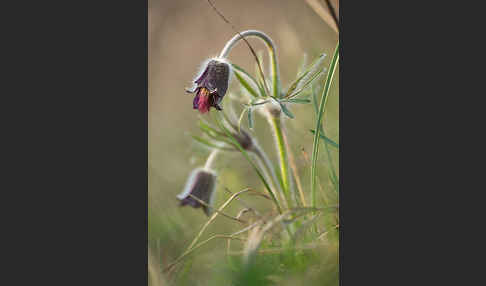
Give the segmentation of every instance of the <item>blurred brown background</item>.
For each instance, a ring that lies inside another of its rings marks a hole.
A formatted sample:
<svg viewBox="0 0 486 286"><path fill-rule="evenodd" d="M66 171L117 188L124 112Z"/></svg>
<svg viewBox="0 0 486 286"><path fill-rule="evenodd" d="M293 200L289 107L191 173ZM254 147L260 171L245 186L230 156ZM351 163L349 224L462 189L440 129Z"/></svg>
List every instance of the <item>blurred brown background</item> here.
<svg viewBox="0 0 486 286"><path fill-rule="evenodd" d="M206 219L202 211L179 207L175 197L182 189L191 170L203 163L208 153L194 143L189 134L201 134L197 127L198 113L192 109L193 96L185 93L184 88L192 86L192 81L202 61L218 54L225 44L236 33L213 10L206 0L185 0L177 1L149 0L148 44L149 50L149 119L149 167L149 245L155 252L156 260L166 262L181 253ZM310 62L323 52L327 54L326 67L336 43L338 36L316 13L305 1L260 0L238 1L212 0L216 7L241 31L249 29L262 30L273 39L277 47L283 87L287 88L294 79L305 52ZM302 147L310 153L313 135L307 130L313 128L314 116L312 104L293 108L296 119L288 121L289 137L298 164L307 166L299 151ZM235 188L251 185L254 174L245 161L239 162L226 162L224 166L239 167L243 170L227 171L221 181ZM229 60L254 73L254 60L245 44L241 41L230 53ZM326 126L327 135L337 141L338 131L338 96L333 96L328 104L327 118L332 118L330 125ZM263 146L273 158L272 136L266 136L268 128L263 120L257 118L255 129ZM250 42L257 51L265 49L261 41L251 38ZM302 168L302 181L307 185L309 178L307 168ZM234 79L228 91L239 90ZM239 155L231 155L237 160Z"/></svg>

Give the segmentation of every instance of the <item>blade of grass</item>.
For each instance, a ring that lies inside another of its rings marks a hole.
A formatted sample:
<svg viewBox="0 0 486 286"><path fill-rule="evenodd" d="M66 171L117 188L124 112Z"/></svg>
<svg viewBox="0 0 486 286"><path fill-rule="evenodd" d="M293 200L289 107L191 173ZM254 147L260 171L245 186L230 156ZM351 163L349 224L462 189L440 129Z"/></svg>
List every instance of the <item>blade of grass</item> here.
<svg viewBox="0 0 486 286"><path fill-rule="evenodd" d="M339 149L339 144L338 144L326 136L322 134L319 134L319 137L328 143L332 146L338 149ZM310 128L310 132L314 134L315 134L315 130L311 129ZM320 132L320 133L324 133L322 128Z"/></svg>
<svg viewBox="0 0 486 286"><path fill-rule="evenodd" d="M311 168L311 206L314 207L316 206L316 178L317 174L316 169L317 158L319 149L319 136L321 128L320 128L322 121L324 110L328 97L328 95L333 78L339 58L339 42L338 42L335 49L330 65L329 72L325 83L317 116L314 138L313 143L312 163Z"/></svg>
<svg viewBox="0 0 486 286"><path fill-rule="evenodd" d="M336 175L332 157L328 146L329 145L327 141L324 141L325 148L329 163L331 171L332 183L333 181L334 186L336 191L339 192L339 181ZM322 128L323 136L327 138L325 135L324 130Z"/></svg>
<svg viewBox="0 0 486 286"><path fill-rule="evenodd" d="M339 150L339 144L336 143L330 139L326 136L322 124L318 127L320 127L320 132L319 137L324 140L324 142L330 165L331 168L328 168L328 170L329 176L334 187L337 192L339 192L339 185L338 181L330 153L329 148L327 143L329 143L334 147L338 148ZM312 99L313 97L313 105L315 110L316 118L318 114L318 105L317 96L316 98L317 91L313 88L316 86L313 86ZM310 129L310 131L315 134L315 130Z"/></svg>

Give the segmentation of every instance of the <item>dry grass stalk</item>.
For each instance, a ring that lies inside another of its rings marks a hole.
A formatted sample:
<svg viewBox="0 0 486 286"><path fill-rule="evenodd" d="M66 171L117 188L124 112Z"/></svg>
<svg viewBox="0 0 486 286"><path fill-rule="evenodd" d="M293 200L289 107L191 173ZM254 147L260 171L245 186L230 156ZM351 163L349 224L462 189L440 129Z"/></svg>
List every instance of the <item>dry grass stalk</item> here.
<svg viewBox="0 0 486 286"><path fill-rule="evenodd" d="M337 26L330 11L325 3L322 3L325 1L319 0L306 0L307 4L339 35L339 31ZM338 17L339 14L339 0L334 0L330 1L330 3L334 8Z"/></svg>

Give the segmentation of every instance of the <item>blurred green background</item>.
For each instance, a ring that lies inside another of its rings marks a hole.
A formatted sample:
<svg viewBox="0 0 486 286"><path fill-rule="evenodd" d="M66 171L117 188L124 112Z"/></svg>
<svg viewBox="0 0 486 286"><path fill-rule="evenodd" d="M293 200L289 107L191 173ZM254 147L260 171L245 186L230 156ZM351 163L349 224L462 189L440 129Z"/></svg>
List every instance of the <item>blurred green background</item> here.
<svg viewBox="0 0 486 286"><path fill-rule="evenodd" d="M207 219L201 209L179 208L176 196L182 189L190 172L196 167L203 165L209 151L194 141L189 134L201 135L197 125L199 114L192 107L193 96L185 93L184 88L192 86L193 79L203 61L218 54L228 40L234 36L232 29L213 10L205 0L187 0L175 1L149 0L148 37L149 56L148 71L149 104L148 209L149 268L157 273L185 250ZM277 0L253 1L214 1L215 6L240 30L255 29L263 31L273 39L277 49L283 87L287 88L294 79L305 53L310 62L323 52L327 54L325 65L329 64L338 36L314 11L305 1L281 1ZM170 285L170 281L179 285L227 285L224 255L226 242L215 240L199 250L195 256L178 271L178 277L151 277L153 285ZM315 119L313 106L309 104L290 106L296 118L286 120L288 136L306 195L309 199L310 165L301 151L311 154L313 136L308 129L314 129ZM233 152L219 157L215 167L219 173L215 204L220 205L229 195L223 191L225 187L235 192L249 186L264 191L255 173L239 153ZM338 84L333 84L324 119L326 134L338 143L339 105ZM260 143L273 161L277 162L269 126L262 117L256 116L254 131ZM247 46L242 41L230 53L229 60L253 74L254 61ZM226 234L238 230L240 226L235 222L219 217L202 238L216 233ZM323 147L319 163L319 177L324 189L331 184L327 176L327 161ZM280 285L291 285L305 277L289 273L289 278L276 284ZM326 253L317 257L321 262L331 258L330 267L336 267L336 254ZM258 199L244 198L264 210L271 205ZM250 42L256 50L265 50L261 41L251 38ZM235 215L243 206L234 203L226 212ZM236 93L240 90L234 77L228 90ZM326 278L304 271L305 273L324 283ZM333 152L334 163L338 169L338 152ZM262 282L249 283L245 285L263 285ZM235 242L233 247L237 249L239 245ZM266 54L263 62L268 63Z"/></svg>

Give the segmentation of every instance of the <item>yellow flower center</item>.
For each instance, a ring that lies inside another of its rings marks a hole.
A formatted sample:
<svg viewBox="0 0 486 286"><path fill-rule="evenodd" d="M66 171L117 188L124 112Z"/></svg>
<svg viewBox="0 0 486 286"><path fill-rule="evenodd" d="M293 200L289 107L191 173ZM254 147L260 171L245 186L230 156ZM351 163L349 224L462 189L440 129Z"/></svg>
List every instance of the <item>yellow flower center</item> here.
<svg viewBox="0 0 486 286"><path fill-rule="evenodd" d="M210 94L209 90L203 87L200 89L199 95L202 96L206 96Z"/></svg>

